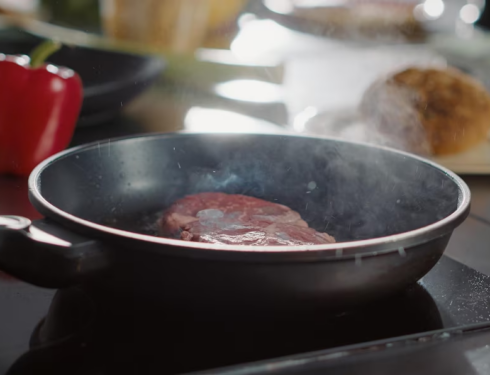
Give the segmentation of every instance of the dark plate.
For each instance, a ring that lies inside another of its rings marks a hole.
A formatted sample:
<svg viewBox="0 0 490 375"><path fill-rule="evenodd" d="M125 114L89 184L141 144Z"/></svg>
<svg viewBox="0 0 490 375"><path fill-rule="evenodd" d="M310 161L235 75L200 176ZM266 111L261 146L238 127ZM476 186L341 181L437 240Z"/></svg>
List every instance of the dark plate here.
<svg viewBox="0 0 490 375"><path fill-rule="evenodd" d="M96 125L106 121L116 116L122 107L144 91L152 83L158 78L165 65L162 59L155 57L136 55L118 52L80 47L73 47L63 46L61 50L52 55L48 60L52 64L69 67L79 74L82 80L84 88L84 99L78 126ZM11 54L28 54L41 41L31 37L27 40L0 40L0 53Z"/></svg>

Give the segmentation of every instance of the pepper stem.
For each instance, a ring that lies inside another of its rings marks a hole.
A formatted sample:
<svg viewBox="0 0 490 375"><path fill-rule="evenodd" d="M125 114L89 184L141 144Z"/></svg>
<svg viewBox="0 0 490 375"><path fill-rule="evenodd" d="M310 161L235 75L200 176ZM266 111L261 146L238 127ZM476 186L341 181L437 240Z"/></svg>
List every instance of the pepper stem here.
<svg viewBox="0 0 490 375"><path fill-rule="evenodd" d="M56 41L50 40L46 40L35 48L30 55L30 64L31 68L37 68L43 65L46 59L52 54L61 48L61 43Z"/></svg>

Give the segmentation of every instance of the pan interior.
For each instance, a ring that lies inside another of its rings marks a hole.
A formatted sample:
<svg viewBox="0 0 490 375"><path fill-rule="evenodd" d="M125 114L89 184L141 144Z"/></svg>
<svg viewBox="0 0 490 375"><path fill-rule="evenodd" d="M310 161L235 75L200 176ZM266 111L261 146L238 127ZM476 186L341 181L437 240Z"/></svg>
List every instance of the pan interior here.
<svg viewBox="0 0 490 375"><path fill-rule="evenodd" d="M75 150L45 168L39 176L38 185L42 195L49 202L65 212L95 223L142 234L157 235L156 222L162 211L176 200L187 195L201 192L216 191L253 196L286 205L299 212L309 225L319 231L326 231L340 241L368 239L406 232L437 222L454 212L458 207L459 188L452 178L437 168L420 160L388 150L331 140L271 135L208 135L189 134L136 138L109 142Z"/></svg>

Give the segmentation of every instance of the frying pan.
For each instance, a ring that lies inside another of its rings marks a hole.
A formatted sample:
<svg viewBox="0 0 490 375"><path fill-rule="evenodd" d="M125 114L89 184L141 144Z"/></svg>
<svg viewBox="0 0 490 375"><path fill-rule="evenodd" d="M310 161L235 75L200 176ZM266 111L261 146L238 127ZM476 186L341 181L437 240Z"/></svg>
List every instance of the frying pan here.
<svg viewBox="0 0 490 375"><path fill-rule="evenodd" d="M465 183L453 173L429 161L395 150L345 141L285 135L221 134L166 134L134 137L95 143L65 151L41 163L29 177L30 202L48 218L34 222L18 217L0 217L0 268L28 282L45 287L57 288L80 284L100 300L131 297L145 302L212 312L239 309L271 311L347 308L399 292L425 275L439 260L454 230L469 215L470 193ZM204 191L218 191L244 194L283 204L299 212L312 228L335 235L338 243L325 245L280 247L221 246L159 237L156 222L165 208L183 196Z"/></svg>

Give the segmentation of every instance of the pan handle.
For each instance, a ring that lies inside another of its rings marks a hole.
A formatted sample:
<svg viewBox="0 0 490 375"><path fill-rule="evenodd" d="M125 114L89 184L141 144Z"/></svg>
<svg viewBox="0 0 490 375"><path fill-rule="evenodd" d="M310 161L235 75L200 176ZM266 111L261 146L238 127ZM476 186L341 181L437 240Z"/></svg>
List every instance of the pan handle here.
<svg viewBox="0 0 490 375"><path fill-rule="evenodd" d="M70 231L48 219L37 220L33 222L26 218L17 216L0 216L0 268L13 276L35 285L50 288L60 288L78 284L108 269L110 265L109 252L99 241L81 236Z"/></svg>

